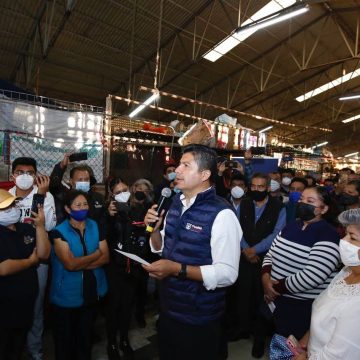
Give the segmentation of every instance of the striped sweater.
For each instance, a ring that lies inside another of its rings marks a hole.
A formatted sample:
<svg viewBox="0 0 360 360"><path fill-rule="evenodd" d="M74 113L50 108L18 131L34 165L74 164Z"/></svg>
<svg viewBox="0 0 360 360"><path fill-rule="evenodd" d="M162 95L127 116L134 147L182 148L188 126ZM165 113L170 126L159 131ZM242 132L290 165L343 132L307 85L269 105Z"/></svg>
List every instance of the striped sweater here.
<svg viewBox="0 0 360 360"><path fill-rule="evenodd" d="M304 300L315 299L329 284L338 271L339 259L339 237L334 228L324 220L309 224L303 231L303 222L299 221L291 222L278 234L269 251L266 255L263 262L263 273L270 273L272 279L277 280L278 284L274 285L274 289L285 296Z"/></svg>

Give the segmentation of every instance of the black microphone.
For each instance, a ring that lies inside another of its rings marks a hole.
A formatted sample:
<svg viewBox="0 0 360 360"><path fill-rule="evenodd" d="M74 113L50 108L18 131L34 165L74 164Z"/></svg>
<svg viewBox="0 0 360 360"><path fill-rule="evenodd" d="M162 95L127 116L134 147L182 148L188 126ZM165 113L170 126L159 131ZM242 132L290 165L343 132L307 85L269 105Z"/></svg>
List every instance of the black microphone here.
<svg viewBox="0 0 360 360"><path fill-rule="evenodd" d="M172 192L170 188L165 187L165 188L162 189L160 199L159 197L158 205L156 210L159 215L160 215L164 205L165 201L165 199L167 199L171 197ZM156 224L156 221L151 223L146 227L146 232L151 233L154 231L154 228Z"/></svg>

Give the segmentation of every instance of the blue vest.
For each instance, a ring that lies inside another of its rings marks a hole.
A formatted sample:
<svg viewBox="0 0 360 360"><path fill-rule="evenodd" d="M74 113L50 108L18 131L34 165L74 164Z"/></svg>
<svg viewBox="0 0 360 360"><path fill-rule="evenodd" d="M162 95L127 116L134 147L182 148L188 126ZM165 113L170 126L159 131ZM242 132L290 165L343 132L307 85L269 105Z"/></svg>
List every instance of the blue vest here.
<svg viewBox="0 0 360 360"><path fill-rule="evenodd" d="M83 296L83 271L68 271L56 255L53 248L51 253L52 269L52 279L50 293L50 301L54 304L63 307L71 308L76 307L81 307L84 301ZM59 231L64 239L65 238L74 257L84 256L83 245L82 247L80 236L69 223L69 220L65 220L54 229ZM93 220L87 218L85 227L84 240L88 255L95 252L99 245L99 233L97 223ZM104 296L107 291L107 284L104 271L101 267L92 270L96 278L98 296Z"/></svg>
<svg viewBox="0 0 360 360"><path fill-rule="evenodd" d="M163 252L161 257L184 264L198 266L212 264L211 248L210 243L213 223L220 210L232 209L226 201L215 194L215 190L212 188L202 193L198 194L193 205L181 215L183 206L179 195L175 196L167 214ZM169 316L181 322L196 325L203 325L220 318L225 308L225 289L206 290L203 283L187 279L181 280L175 277L168 277L161 282L160 291L162 311Z"/></svg>

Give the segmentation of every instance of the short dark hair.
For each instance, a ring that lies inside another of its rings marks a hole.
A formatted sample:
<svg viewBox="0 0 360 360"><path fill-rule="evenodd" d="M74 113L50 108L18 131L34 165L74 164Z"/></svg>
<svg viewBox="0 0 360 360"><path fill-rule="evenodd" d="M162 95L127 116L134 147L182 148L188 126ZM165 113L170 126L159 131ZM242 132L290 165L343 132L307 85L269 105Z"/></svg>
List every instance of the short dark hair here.
<svg viewBox="0 0 360 360"><path fill-rule="evenodd" d="M186 146L183 150L183 154L187 153L191 153L194 157L194 159L197 164L200 171L205 170L210 170L211 174L209 179L212 183L215 179L215 176L217 172L217 154L214 150L207 146L198 144L191 144Z"/></svg>
<svg viewBox="0 0 360 360"><path fill-rule="evenodd" d="M37 164L35 159L30 157L19 157L14 160L12 164L12 172L13 174L15 170L18 165L22 165L31 166L33 167L35 172L37 172Z"/></svg>
<svg viewBox="0 0 360 360"><path fill-rule="evenodd" d="M82 191L78 190L71 190L67 192L64 198L63 205L68 207L70 208L73 202L77 197L81 195L85 197L89 204L89 201L88 194Z"/></svg>
<svg viewBox="0 0 360 360"><path fill-rule="evenodd" d="M281 175L283 175L285 173L289 173L293 176L295 176L295 171L293 169L289 168L280 168L278 169Z"/></svg>
<svg viewBox="0 0 360 360"><path fill-rule="evenodd" d="M311 179L313 182L313 186L316 186L316 180L313 176L309 175L307 175L303 178L307 179Z"/></svg>
<svg viewBox="0 0 360 360"><path fill-rule="evenodd" d="M234 175L232 175L230 180L230 184L234 181L242 181L247 185L246 177L242 174L239 172L237 171L232 174Z"/></svg>
<svg viewBox="0 0 360 360"><path fill-rule="evenodd" d="M308 184L305 178L301 177L295 177L293 178L292 179L290 185L294 182L299 182L303 184L306 189L308 186Z"/></svg>
<svg viewBox="0 0 360 360"><path fill-rule="evenodd" d="M259 178L267 180L266 181L266 183L269 187L271 180L271 179L268 174L259 172L253 175L251 180L255 178ZM251 182L250 183L251 185Z"/></svg>
<svg viewBox="0 0 360 360"><path fill-rule="evenodd" d="M163 173L166 174L169 167L177 168L176 167L176 165L171 163L167 163L169 164L165 164L164 168Z"/></svg>
<svg viewBox="0 0 360 360"><path fill-rule="evenodd" d="M70 171L70 178L74 178L73 177L76 171L87 171L90 177L93 176L93 171L91 167L87 165L78 165L80 166L73 167Z"/></svg>

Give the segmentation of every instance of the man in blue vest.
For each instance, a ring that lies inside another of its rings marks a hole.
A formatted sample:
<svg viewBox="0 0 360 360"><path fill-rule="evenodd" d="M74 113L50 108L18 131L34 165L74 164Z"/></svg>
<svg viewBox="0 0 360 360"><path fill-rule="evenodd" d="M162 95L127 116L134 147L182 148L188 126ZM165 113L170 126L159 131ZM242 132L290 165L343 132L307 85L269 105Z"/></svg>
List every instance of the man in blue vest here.
<svg viewBox="0 0 360 360"><path fill-rule="evenodd" d="M237 277L242 233L239 222L229 204L223 199L217 196L212 185L217 170L216 161L217 156L214 150L202 145L190 145L184 148L180 164L176 169L176 186L183 192L173 197L173 202L165 218L163 230L159 231L163 218L163 213L157 214L155 205L148 212L145 218L146 225L156 222L151 238L151 244L153 251L162 253L162 259L144 267L153 278L160 279L161 314L159 320L159 354L161 360L174 359L217 359L220 339L220 321L223 315L225 304L225 288L235 282Z"/></svg>

